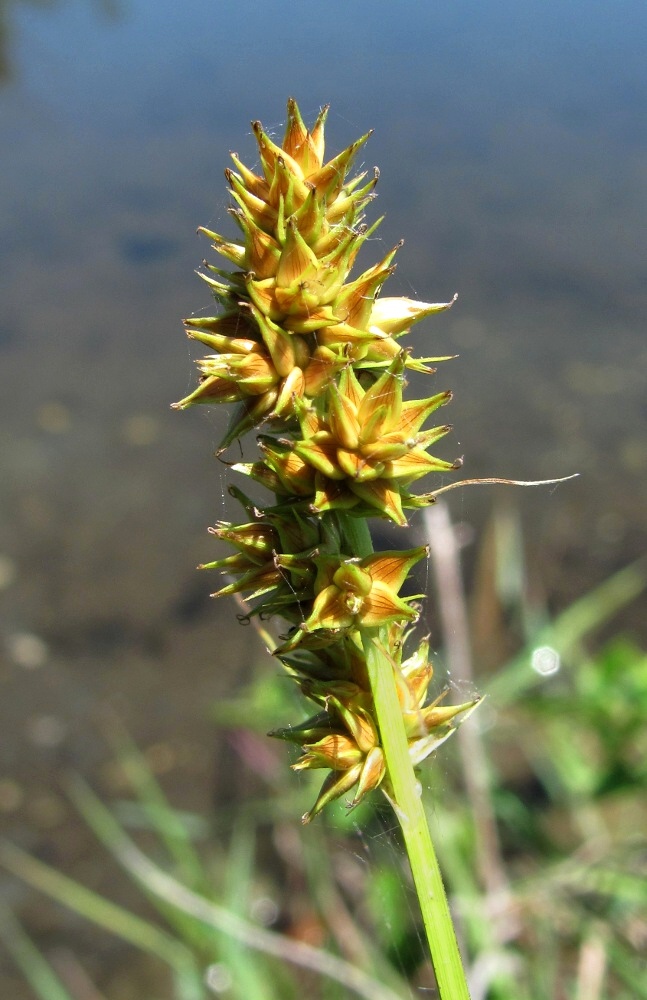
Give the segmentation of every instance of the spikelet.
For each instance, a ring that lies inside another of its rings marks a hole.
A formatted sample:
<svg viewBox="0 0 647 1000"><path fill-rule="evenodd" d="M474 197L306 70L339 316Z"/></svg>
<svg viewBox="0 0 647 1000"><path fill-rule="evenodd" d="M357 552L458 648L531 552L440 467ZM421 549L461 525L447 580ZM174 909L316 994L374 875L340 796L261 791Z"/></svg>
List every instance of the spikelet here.
<svg viewBox="0 0 647 1000"><path fill-rule="evenodd" d="M429 304L402 298L377 299L383 283L394 269L392 263L397 247L352 281L349 276L362 245L380 222L369 228L363 223L364 210L372 198L379 172L362 172L349 179L348 172L371 133L367 133L332 159L324 163L324 128L328 107L323 108L311 130L306 128L295 100L289 100L286 133L279 147L257 121L252 124L260 159L260 174L251 170L233 153L234 168L226 171L233 202L230 213L241 231L237 242L201 226L199 230L230 267L225 269L206 263L202 274L221 310L217 316L187 318L187 334L215 352L197 362L202 380L192 393L174 405L181 409L197 403L238 402L239 407L220 446L224 448L246 431L267 422L291 426L298 414L297 403L316 399L344 367L379 371L401 355L397 339L424 316L449 308L453 302ZM407 357L404 365L424 371L435 358L414 359Z"/></svg>

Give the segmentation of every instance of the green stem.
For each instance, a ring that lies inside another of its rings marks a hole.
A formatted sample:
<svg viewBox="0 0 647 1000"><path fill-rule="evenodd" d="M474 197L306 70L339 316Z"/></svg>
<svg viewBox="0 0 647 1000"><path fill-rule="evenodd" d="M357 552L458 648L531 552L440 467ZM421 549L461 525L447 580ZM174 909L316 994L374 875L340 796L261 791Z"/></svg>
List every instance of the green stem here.
<svg viewBox="0 0 647 1000"><path fill-rule="evenodd" d="M392 664L385 645L385 636L381 629L379 635L363 633L363 642L384 755L395 801L395 811L401 827L424 923L439 994L442 1000L469 1000L469 993L440 869L431 838L418 784L410 758L400 705L398 700Z"/></svg>
<svg viewBox="0 0 647 1000"><path fill-rule="evenodd" d="M469 1000L469 991L439 866L429 830L418 783L410 757L400 704L398 698L392 661L388 653L387 630L362 630L362 639L389 780L392 788L396 815L401 827L426 932L440 1000ZM365 520L340 516L339 520L346 540L354 555L365 557L373 551L369 530Z"/></svg>

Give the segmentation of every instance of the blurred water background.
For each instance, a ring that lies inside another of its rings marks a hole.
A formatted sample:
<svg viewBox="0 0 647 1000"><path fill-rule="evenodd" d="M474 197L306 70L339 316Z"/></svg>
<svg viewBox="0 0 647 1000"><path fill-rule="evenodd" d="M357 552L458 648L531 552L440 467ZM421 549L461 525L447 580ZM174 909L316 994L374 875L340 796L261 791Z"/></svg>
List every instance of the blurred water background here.
<svg viewBox="0 0 647 1000"><path fill-rule="evenodd" d="M209 580L193 568L213 554L205 527L223 514L224 472L211 455L226 418L217 412L172 413L167 403L186 394L196 378L180 318L208 307L208 293L193 273L209 246L194 235L199 223L230 232L223 172L231 148L252 166L255 159L250 119L281 135L287 96L295 95L308 121L329 101L328 150L333 154L374 126L363 161L382 170L372 216L386 212L373 259L404 236L406 242L386 292L439 301L460 293L454 310L415 329L418 351L461 355L438 371L436 386L456 389L451 417L457 429L442 454L465 456L465 474L537 479L582 474L562 487L515 493L538 574L557 606L644 551L647 532L646 286L647 246L647 9L642 0L578 3L461 0L450 4L371 1L314 3L144 0L0 1L0 209L1 513L0 817L29 848L48 840L55 863L86 850L55 784L61 768L100 769L105 753L97 725L106 707L122 717L160 772L175 776L177 806L195 807L220 788L208 705L247 673L257 647L252 631L236 628L232 609L208 602ZM480 529L493 503L493 492L478 488L452 494L453 516Z"/></svg>

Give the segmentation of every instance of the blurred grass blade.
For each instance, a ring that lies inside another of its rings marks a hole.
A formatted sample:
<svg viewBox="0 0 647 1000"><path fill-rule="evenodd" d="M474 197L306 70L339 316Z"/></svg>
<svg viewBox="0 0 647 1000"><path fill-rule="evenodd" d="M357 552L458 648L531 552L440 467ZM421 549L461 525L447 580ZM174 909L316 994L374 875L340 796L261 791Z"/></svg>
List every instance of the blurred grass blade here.
<svg viewBox="0 0 647 1000"><path fill-rule="evenodd" d="M16 964L40 1000L75 1000L64 987L45 958L25 932L21 924L8 907L0 903L0 938Z"/></svg>
<svg viewBox="0 0 647 1000"><path fill-rule="evenodd" d="M330 849L322 827L311 826L308 830L299 830L298 849L301 853L300 866L307 878L309 895L314 902L330 941L335 941L342 955L349 960L372 969L375 976L396 991L407 991L404 975L397 971L386 956L383 943L369 937L369 930L349 912L347 900L337 887ZM395 909L390 904L395 901L382 894L382 903L374 908L376 926L380 923L384 912L389 912L389 927L384 929L385 938L392 947L397 947L396 941L405 939L403 926L398 937L397 902ZM401 873L397 868L389 866L381 872L378 867L372 868L366 889L367 899L370 892L375 890L382 874L388 873L397 884L397 900L409 916L409 901ZM362 827L362 820L355 820L358 829ZM404 913L400 913L400 920L404 923ZM349 814L343 813L345 820Z"/></svg>
<svg viewBox="0 0 647 1000"><path fill-rule="evenodd" d="M98 839L115 859L118 864L122 864L116 846L125 835L124 829L112 813L90 790L80 779L69 777L66 783L66 790L76 809ZM152 903L186 945L196 947L212 961L214 955L215 947L214 935L155 893L146 893ZM204 890L207 879L203 872L199 886ZM157 810L157 819L161 822L161 813ZM139 885L146 892L147 887ZM170 806L166 811L170 812Z"/></svg>
<svg viewBox="0 0 647 1000"><path fill-rule="evenodd" d="M571 605L551 623L540 630L531 642L500 671L487 685L487 692L498 709L513 702L539 683L545 683L545 678L531 669L530 664L533 651L541 647L551 647L563 658L572 653L587 634L607 622L625 605L636 598L647 587L647 569L645 560L641 559L618 572Z"/></svg>
<svg viewBox="0 0 647 1000"><path fill-rule="evenodd" d="M227 861L225 892L226 902L231 911L239 916L245 916L249 901L255 850L255 840L253 828L248 820L240 819L232 830ZM225 937L222 944L222 954L232 971L237 993L242 1000L252 997L256 1000L273 1000L277 995L273 986L273 978L258 960L250 963L248 949L234 938ZM282 995L286 1000L284 991Z"/></svg>
<svg viewBox="0 0 647 1000"><path fill-rule="evenodd" d="M258 951L325 976L342 984L345 989L369 1000L402 1000L402 994L397 993L359 968L323 950L296 939L289 939L278 933L255 925L220 905L192 891L155 865L124 832L106 808L81 778L75 775L69 782L70 795L77 801L92 801L93 810L112 831L111 850L120 863L138 883L148 891L205 925L237 939L244 947Z"/></svg>
<svg viewBox="0 0 647 1000"><path fill-rule="evenodd" d="M621 944L616 940L610 940L607 946L607 950L611 966L616 976L631 989L632 1000L647 1000L647 979L645 975L645 964L644 955L637 955Z"/></svg>
<svg viewBox="0 0 647 1000"><path fill-rule="evenodd" d="M579 868L572 878L579 891L587 891L606 896L616 904L621 902L629 906L638 905L644 913L647 906L647 883L642 875L596 866L595 868Z"/></svg>
<svg viewBox="0 0 647 1000"><path fill-rule="evenodd" d="M82 916L119 937L135 947L161 959L175 971L177 981L182 985L181 1000L200 1000L204 995L201 978L196 971L191 954L181 943L156 926L97 894L33 857L4 839L0 844L0 864L27 883Z"/></svg>
<svg viewBox="0 0 647 1000"><path fill-rule="evenodd" d="M175 810L171 807L153 773L145 756L131 739L124 728L113 720L108 727L108 736L114 748L118 760L132 788L139 800L155 831L165 846L169 854L178 865L180 876L183 882L197 888L205 883L206 877L200 860L194 848L186 827Z"/></svg>

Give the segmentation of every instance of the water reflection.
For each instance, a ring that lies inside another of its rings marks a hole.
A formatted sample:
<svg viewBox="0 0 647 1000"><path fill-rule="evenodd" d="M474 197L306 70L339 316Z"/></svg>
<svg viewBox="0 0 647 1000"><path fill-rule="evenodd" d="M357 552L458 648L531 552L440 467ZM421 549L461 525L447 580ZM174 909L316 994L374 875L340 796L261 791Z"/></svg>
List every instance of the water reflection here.
<svg viewBox="0 0 647 1000"><path fill-rule="evenodd" d="M0 0L0 85L7 82L14 77L14 68L11 56L11 49L14 39L14 34L12 17L13 9L17 4L15 0ZM55 0L32 0L33 4L40 8L52 8L55 4Z"/></svg>
<svg viewBox="0 0 647 1000"><path fill-rule="evenodd" d="M238 5L199 2L187 9L161 2L3 5L3 20L15 49L13 78L2 94L3 176L0 204L7 239L0 251L0 327L6 419L4 499L12 521L3 541L26 609L25 631L58 628L67 615L79 614L79 592L93 620L108 613L149 622L181 575L191 575L185 552L197 550L222 489L207 456L224 415L169 415L164 406L191 385L191 360L180 330L180 317L208 307L208 298L192 273L205 250L193 234L198 223L227 228L226 195L221 173L229 148L252 149L247 120L256 115L280 132L285 99L293 91L307 113L330 99L329 139L338 149L371 124L377 128L365 158L383 168L375 213L387 211L380 235L386 247L407 236L391 292L438 299L460 292L455 309L414 334L421 354L458 352L460 359L438 371L438 387L455 386L456 443L447 448L464 453L467 474L536 479L584 473L555 498L527 493L518 499L545 548L572 567L630 558L647 535L647 419L644 404L647 199L644 131L638 127L647 107L644 61L647 15L644 4L625 3L633 28L629 37L612 13L599 9L585 21L551 4L521 20L505 2L407 14L384 2L378 19L369 5L332 3L322 33L335 46L307 46L315 5L252 5L255 30L245 47L222 44L245 28ZM455 499L461 517L479 519L492 499L475 493ZM44 578L27 600L26 560L35 550L46 554L38 563ZM176 542L163 568L157 555L159 523ZM122 430L154 419L156 432L133 438ZM95 569L106 564L116 576L97 591ZM348 30L331 34L335 16L342 13ZM614 532L607 531L612 480ZM276 58L278 40L291 59Z"/></svg>
<svg viewBox="0 0 647 1000"><path fill-rule="evenodd" d="M58 8L61 4L60 0L0 0L0 85L5 84L14 79L18 71L12 56L12 49L16 40L16 33L14 19L14 8L27 4L39 10L49 11ZM91 6L100 15L109 20L113 20L120 16L124 5L118 0L91 0Z"/></svg>
<svg viewBox="0 0 647 1000"><path fill-rule="evenodd" d="M227 229L223 171L231 147L247 160L253 145L247 122L256 117L280 132L286 99L292 93L308 115L330 100L329 143L337 150L374 125L364 165L383 169L372 217L387 212L373 257L406 236L391 292L438 300L460 293L454 310L417 332L419 354L460 353L437 373L437 388L455 387L448 457L464 452L466 474L538 479L582 473L572 484L518 496L528 535L557 604L644 549L647 534L647 427L644 336L647 211L646 77L647 9L641 0L594 6L479 1L421 6L330 0L323 19L321 4L145 1L11 4L1 3L2 77L0 139L3 151L0 349L2 382L0 568L8 665L2 675L6 756L2 766L13 775L10 815L22 824L20 788L45 796L57 773L59 749L42 746L65 728L65 762L90 769L102 759L91 714L98 701L115 706L143 745L167 740L169 728L188 745L211 745L206 707L256 655L251 630L233 629L231 610L211 605L193 567L211 554L205 526L226 515L223 479L209 452L222 434L222 413L171 414L166 405L189 391L194 372L179 318L208 307L208 296L192 273L206 250L194 234L198 224ZM187 751L190 762L177 787L196 808L211 777L210 760ZM481 523L493 497L475 490L451 496L458 520ZM231 648L214 650L214 635L227 636Z"/></svg>
<svg viewBox="0 0 647 1000"><path fill-rule="evenodd" d="M226 198L220 176L230 147L252 148L246 122L256 114L280 131L285 97L293 90L308 112L331 100L330 140L340 148L364 127L376 126L365 163L382 167L377 209L388 212L380 234L386 246L407 237L392 291L438 299L460 292L456 308L414 336L462 358L439 372L437 382L457 388L454 419L469 473L535 478L587 473L578 483L560 491L559 513L549 513L545 497L523 496L534 523L557 551L573 543L589 548L605 513L608 479L622 477L623 487L614 500L616 521L625 525L625 555L647 531L644 367L646 188L644 120L647 98L643 55L647 26L644 4L624 2L625 21L600 8L583 23L574 10L548 5L522 19L504 2L406 14L385 3L368 19L369 5L332 3L323 33L330 42L334 17L342 12L348 31L334 34L334 66L324 45L304 46L314 5L252 5L255 31L244 48L221 43L244 29L238 5L200 2L183 11L171 2L2 5L5 45L13 46L11 78L2 95L3 178L0 203L7 240L0 251L3 310L0 331L15 507L24 532L51 533L69 490L89 524L103 507L92 500L94 489L109 494L131 465L118 423L152 411L164 426L149 445L146 491L161 497L166 463L197 462L186 475L198 482L206 476L200 417L169 418L162 407L189 385L191 364L179 330L179 317L207 307L206 297L191 275L204 250L193 235L197 223L226 227ZM490 500L471 496L460 515L476 516ZM214 438L222 415L207 417ZM560 535L554 522L561 517L570 522ZM279 38L288 60L275 58ZM361 58L353 38L363 36Z"/></svg>

